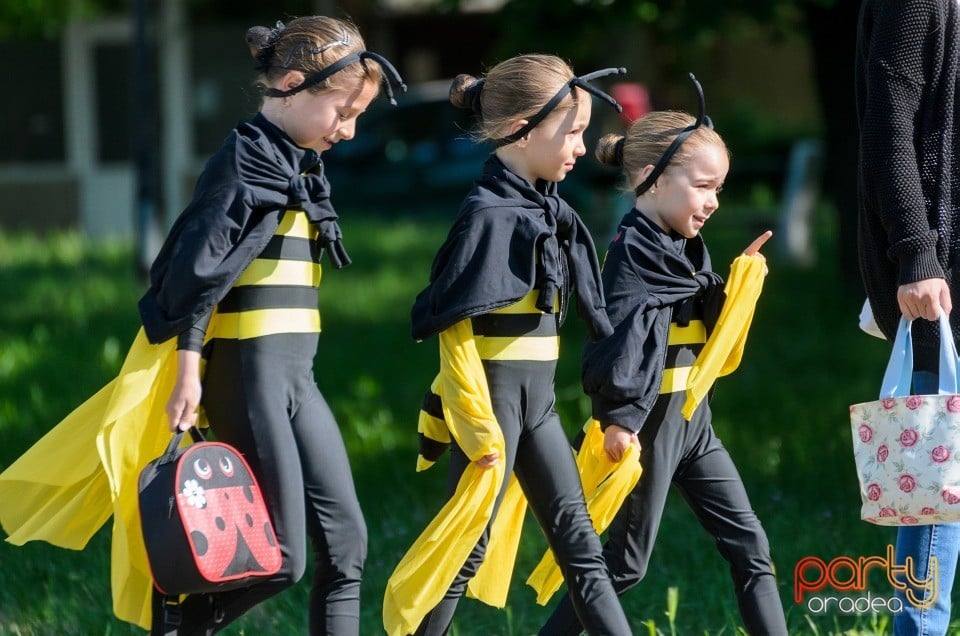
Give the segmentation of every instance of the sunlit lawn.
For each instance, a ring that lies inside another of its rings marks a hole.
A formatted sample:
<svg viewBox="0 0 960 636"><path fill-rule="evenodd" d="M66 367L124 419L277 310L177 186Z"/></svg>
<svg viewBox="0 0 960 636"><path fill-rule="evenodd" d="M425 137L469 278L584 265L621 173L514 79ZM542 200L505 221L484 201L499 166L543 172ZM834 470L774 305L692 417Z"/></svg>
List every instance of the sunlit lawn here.
<svg viewBox="0 0 960 636"><path fill-rule="evenodd" d="M713 404L716 427L741 469L755 508L769 534L792 634L884 633L890 614L847 616L835 609L820 617L793 602L793 569L804 556L882 556L895 533L858 521L859 501L850 445L847 405L875 397L886 352L884 344L859 333L855 323L862 295L841 289L829 238L822 238L820 265L807 270L784 265L773 246L766 249L771 267L741 369L720 382ZM370 548L363 590L362 634L382 633L380 618L382 591L393 566L440 505L445 467L415 474L417 407L436 366L436 341L418 344L409 338L408 312L414 295L425 282L433 253L445 234L448 221L435 217L370 218L348 215L342 225L354 264L341 272L326 268L319 298L325 329L316 363L317 380L338 418L349 448L355 478L369 528ZM135 305L143 286L133 273L131 252L123 245L89 245L72 234L43 239L0 234L0 470L7 466L45 431L115 374L139 325ZM20 548L0 543L0 634L134 634L140 631L113 618L110 605L107 528L81 553L34 543ZM670 632L666 598L669 587L679 590L676 634L736 634L739 620L725 563L680 498L672 496L647 578L623 599L635 633ZM456 618L456 634L534 634L548 613L522 583L545 548L536 526L529 520L507 611L500 611L464 599ZM305 634L307 581L256 609L224 632L228 634ZM705 230L717 270L724 275L733 256L773 219L733 208L718 216ZM583 331L573 318L564 326L562 360L558 375L558 408L569 432L581 425L588 407L579 390L578 359ZM869 579L872 597L893 595L881 574Z"/></svg>

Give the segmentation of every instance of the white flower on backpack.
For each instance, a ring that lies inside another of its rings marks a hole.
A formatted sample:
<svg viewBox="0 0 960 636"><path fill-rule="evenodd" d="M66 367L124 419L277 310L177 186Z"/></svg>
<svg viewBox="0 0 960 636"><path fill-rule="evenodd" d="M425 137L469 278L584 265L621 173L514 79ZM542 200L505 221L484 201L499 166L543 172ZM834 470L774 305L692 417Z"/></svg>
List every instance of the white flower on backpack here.
<svg viewBox="0 0 960 636"><path fill-rule="evenodd" d="M194 479L190 479L185 481L182 493L187 499L189 504L199 509L205 508L206 500L203 487L199 485L198 481Z"/></svg>

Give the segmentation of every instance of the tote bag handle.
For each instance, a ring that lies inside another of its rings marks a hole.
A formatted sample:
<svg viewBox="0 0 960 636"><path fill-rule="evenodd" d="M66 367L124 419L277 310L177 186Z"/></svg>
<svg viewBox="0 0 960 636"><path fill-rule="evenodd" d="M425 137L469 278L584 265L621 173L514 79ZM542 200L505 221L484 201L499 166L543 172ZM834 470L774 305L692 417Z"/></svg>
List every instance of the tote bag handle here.
<svg viewBox="0 0 960 636"><path fill-rule="evenodd" d="M901 397L910 395L913 370L913 354L911 330L912 321L901 318L888 364L884 376L879 398ZM941 310L939 321L940 334L939 379L938 393L942 395L959 394L957 380L958 354L947 314Z"/></svg>

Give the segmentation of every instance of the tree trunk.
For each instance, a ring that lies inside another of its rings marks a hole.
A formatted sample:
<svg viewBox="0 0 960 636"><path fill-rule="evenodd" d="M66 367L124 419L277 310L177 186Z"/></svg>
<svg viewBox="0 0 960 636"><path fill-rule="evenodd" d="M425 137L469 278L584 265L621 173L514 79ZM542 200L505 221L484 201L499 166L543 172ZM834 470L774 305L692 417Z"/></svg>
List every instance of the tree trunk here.
<svg viewBox="0 0 960 636"><path fill-rule="evenodd" d="M857 19L861 0L839 0L829 7L808 1L803 4L811 43L818 97L825 129L824 192L835 208L838 232L836 248L844 284L852 291L862 290L857 257L857 198L858 124L856 116L853 72L856 43Z"/></svg>

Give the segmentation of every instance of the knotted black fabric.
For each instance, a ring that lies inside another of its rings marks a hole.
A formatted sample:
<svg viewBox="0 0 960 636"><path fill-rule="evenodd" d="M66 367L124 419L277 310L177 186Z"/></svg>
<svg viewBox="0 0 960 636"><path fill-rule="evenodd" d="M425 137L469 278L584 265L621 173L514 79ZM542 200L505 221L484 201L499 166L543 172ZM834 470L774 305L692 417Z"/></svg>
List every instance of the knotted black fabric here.
<svg viewBox="0 0 960 636"><path fill-rule="evenodd" d="M260 113L249 122L240 123L206 165L196 187L193 198L173 225L150 271L150 286L138 304L146 335L152 343L161 342L186 330L220 301L251 261L260 254L278 227L281 215L288 208L303 209L318 231L321 243L334 267L339 268L351 263L342 243L336 214L330 202L330 190L318 152L300 147Z"/></svg>
<svg viewBox="0 0 960 636"><path fill-rule="evenodd" d="M703 303L703 318L709 332L715 324L724 300L723 279L711 270L709 255L701 236L686 239L674 233L669 234L635 208L623 218L607 255L603 273L603 282L608 314L614 329L613 335L598 342L586 342L582 359L582 379L584 390L592 399L594 417L605 427L611 423L636 431L640 429L657 398L661 386L670 325L675 310L681 310L688 299L697 299Z"/></svg>
<svg viewBox="0 0 960 636"><path fill-rule="evenodd" d="M565 317L566 299L572 289L576 299L578 315L586 322L591 339L601 338L613 332L605 311L595 247L589 232L577 213L557 195L557 183L538 181L535 186L510 170L492 153L484 165L484 172L464 201L454 224L434 260L428 285L417 297L412 310L412 336L419 341L428 338L461 320L513 304L533 290L538 290L538 308L552 313L555 299L559 293L561 320Z"/></svg>

